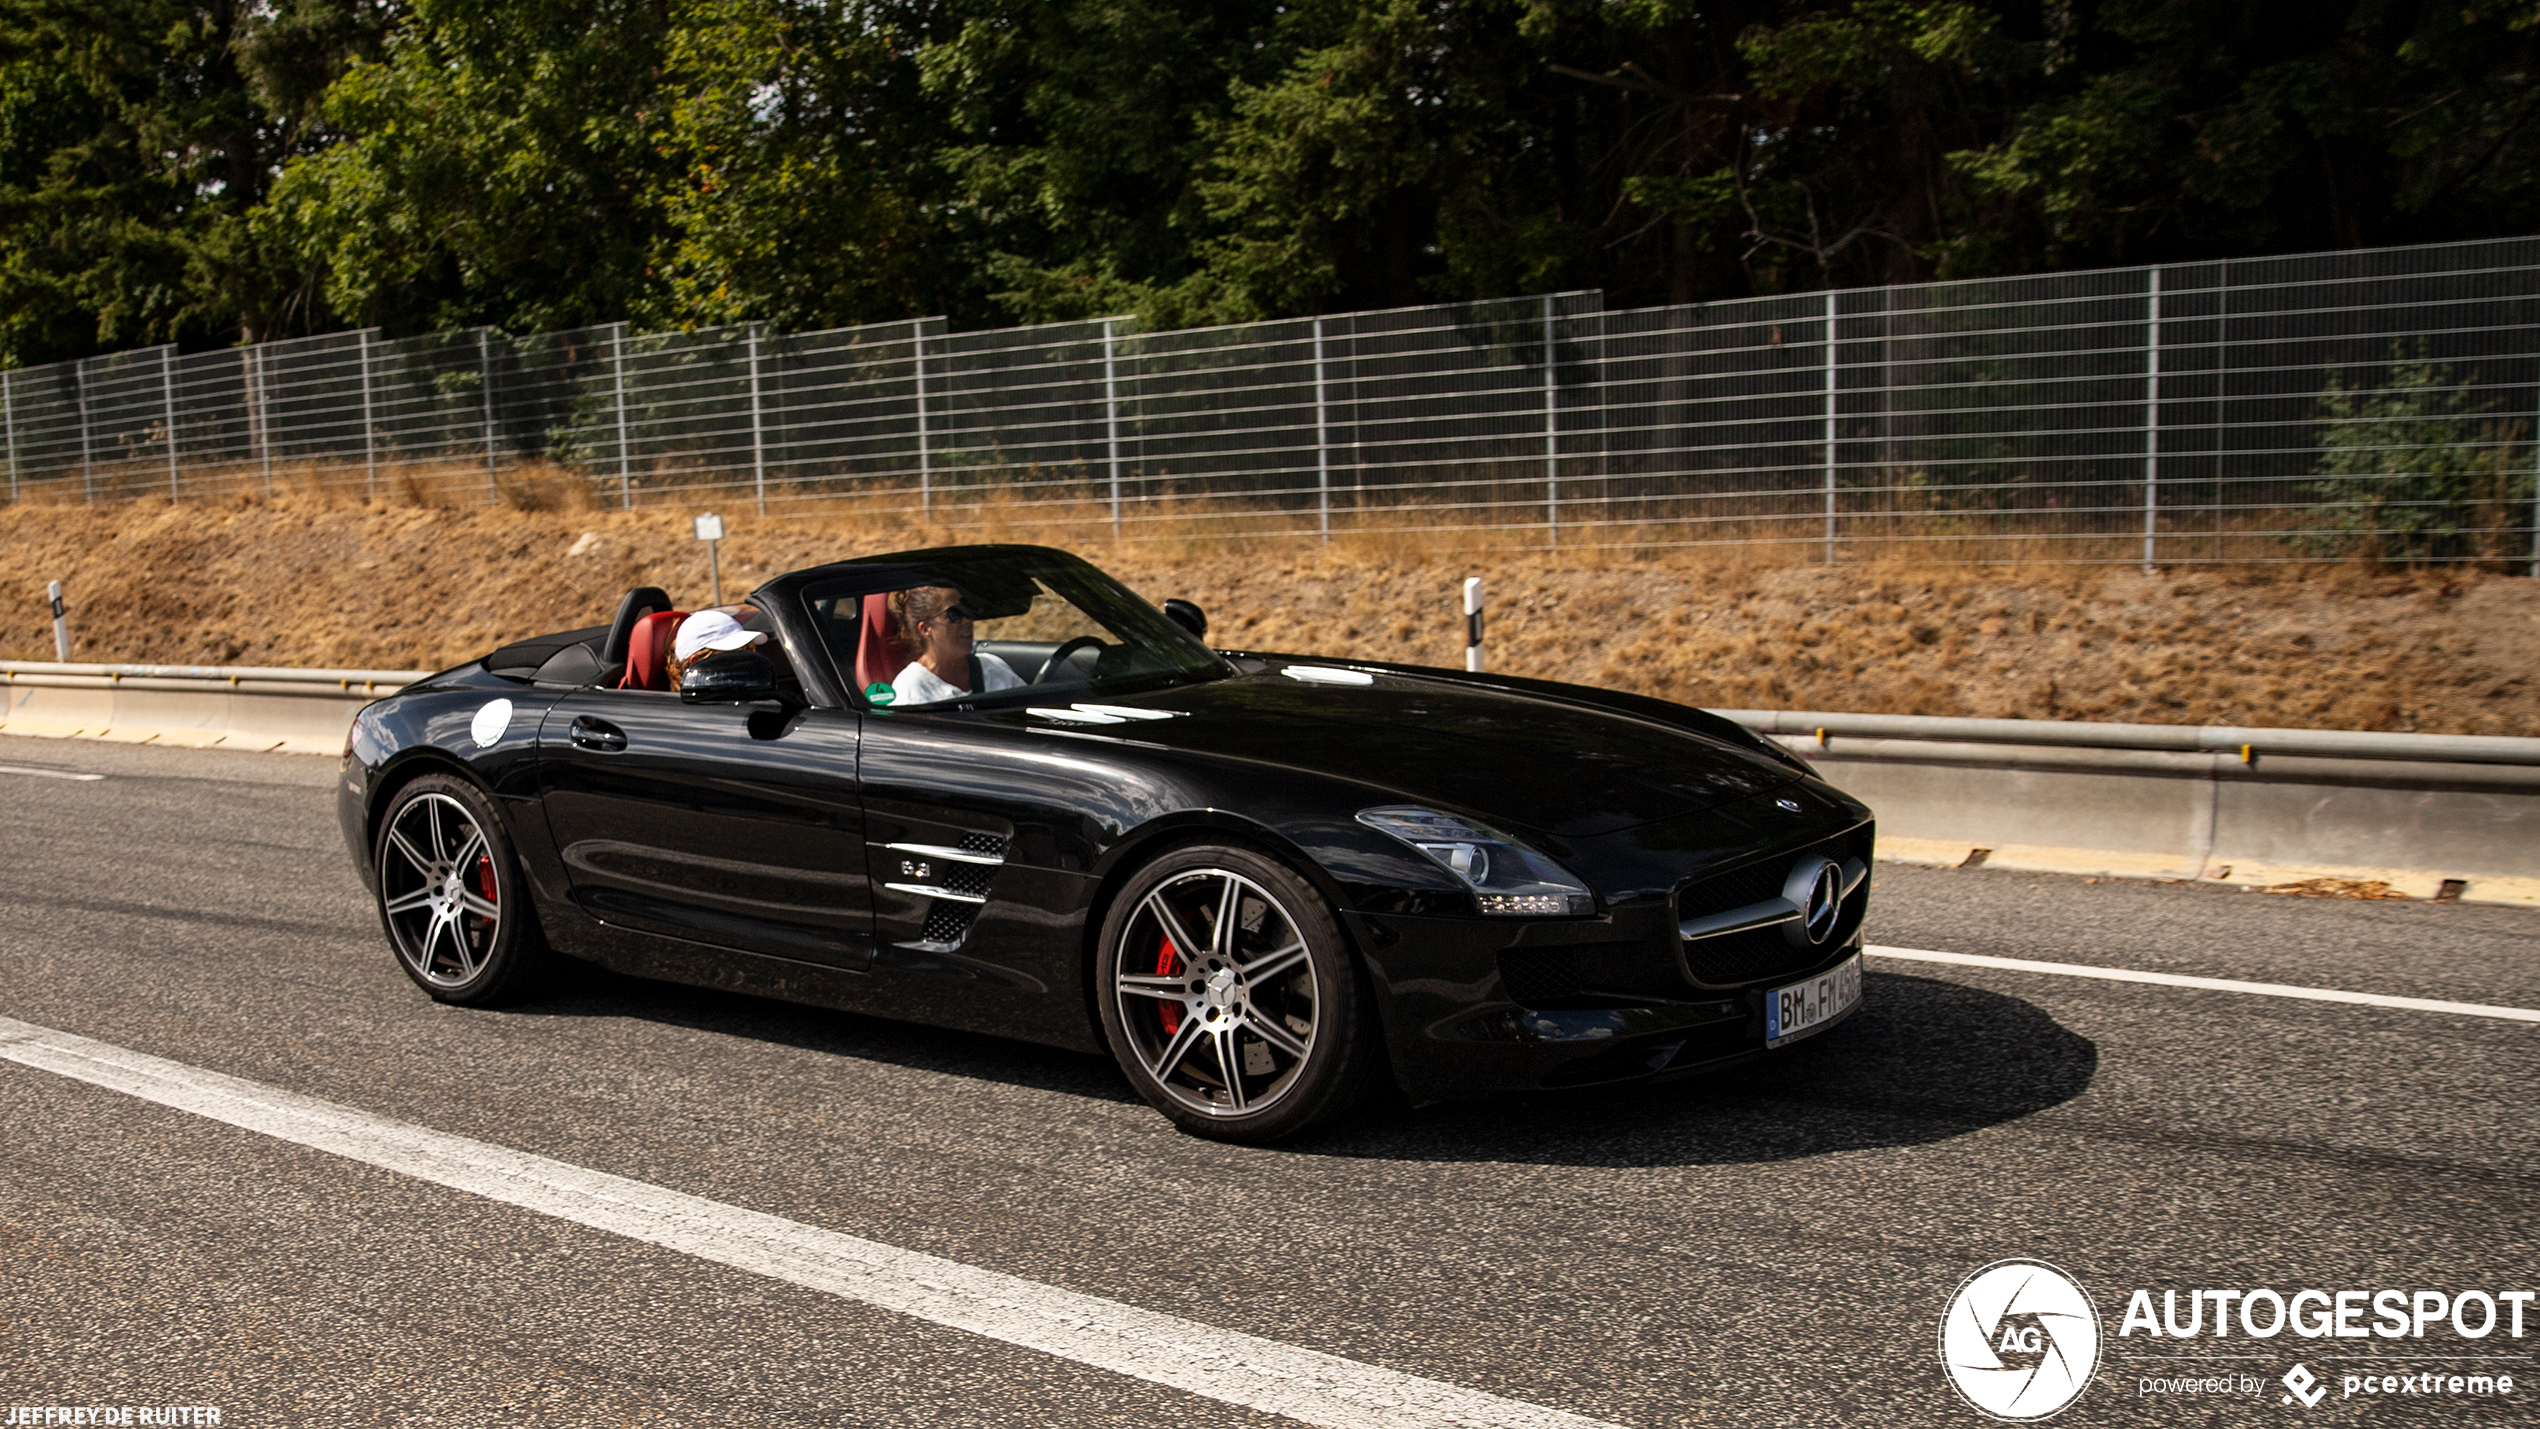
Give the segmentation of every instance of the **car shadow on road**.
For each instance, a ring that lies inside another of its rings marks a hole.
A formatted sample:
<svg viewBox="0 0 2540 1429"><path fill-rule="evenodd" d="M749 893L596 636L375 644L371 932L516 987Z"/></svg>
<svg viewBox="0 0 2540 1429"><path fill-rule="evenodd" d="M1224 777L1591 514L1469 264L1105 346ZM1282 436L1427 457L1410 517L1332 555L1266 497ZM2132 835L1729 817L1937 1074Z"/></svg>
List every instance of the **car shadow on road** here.
<svg viewBox="0 0 2540 1429"><path fill-rule="evenodd" d="M1865 975L1864 1007L1844 1024L1775 1055L1724 1072L1661 1084L1486 1097L1411 1110L1382 1105L1329 1132L1285 1144L1298 1154L1413 1161L1477 1161L1614 1166L1747 1163L1940 1142L2061 1104L2087 1091L2098 1069L2097 1047L2023 999L1938 979L1874 972ZM632 1017L839 1056L1119 1103L1139 1101L1110 1059L1031 1043L590 970L523 1010L558 1016Z"/></svg>
<svg viewBox="0 0 2540 1429"><path fill-rule="evenodd" d="M520 1012L555 1017L630 1018L835 1056L1122 1103L1140 1101L1110 1058L992 1034L961 1031L734 991L656 980L573 963L557 985L517 1007Z"/></svg>
<svg viewBox="0 0 2540 1429"><path fill-rule="evenodd" d="M1712 1075L1668 1083L1459 1102L1413 1111L1375 1114L1295 1148L1318 1154L1412 1161L1479 1161L1608 1166L1752 1163L1943 1141L2059 1105L2087 1091L2098 1069L2098 1047L2025 1000L1942 980L1873 972L1865 976L1864 1005L1848 1022L1778 1054Z"/></svg>

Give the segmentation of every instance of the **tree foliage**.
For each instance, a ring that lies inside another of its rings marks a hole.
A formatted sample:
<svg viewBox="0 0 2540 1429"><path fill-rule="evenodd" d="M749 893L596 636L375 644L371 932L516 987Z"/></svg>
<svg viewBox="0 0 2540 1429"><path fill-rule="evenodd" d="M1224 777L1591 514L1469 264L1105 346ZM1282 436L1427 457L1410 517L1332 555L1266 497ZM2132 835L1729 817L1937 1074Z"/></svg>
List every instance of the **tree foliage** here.
<svg viewBox="0 0 2540 1429"><path fill-rule="evenodd" d="M2531 499L2527 423L2507 420L2451 366L2400 349L2378 386L2359 386L2345 376L2334 376L2320 400L2319 461L2308 491L2319 503L2306 512L2307 527L2295 544L2313 554L2362 555L2378 560L2453 560L2502 557L2525 543L2510 534Z"/></svg>
<svg viewBox="0 0 2540 1429"><path fill-rule="evenodd" d="M19 364L142 344L263 336L309 323L305 274L293 256L255 241L251 222L281 168L329 142L317 100L350 59L376 47L386 25L382 12L362 0L291 0L265 7L163 0L0 0L0 358Z"/></svg>
<svg viewBox="0 0 2540 1429"><path fill-rule="evenodd" d="M2505 235L2540 230L2540 0L1008 0L94 0L0 0L0 358L22 363L151 341L208 344L367 323L405 333L488 322L524 330L590 323L826 325L940 312L971 325L1134 312L1159 326L1595 286L1627 306L1799 289Z"/></svg>

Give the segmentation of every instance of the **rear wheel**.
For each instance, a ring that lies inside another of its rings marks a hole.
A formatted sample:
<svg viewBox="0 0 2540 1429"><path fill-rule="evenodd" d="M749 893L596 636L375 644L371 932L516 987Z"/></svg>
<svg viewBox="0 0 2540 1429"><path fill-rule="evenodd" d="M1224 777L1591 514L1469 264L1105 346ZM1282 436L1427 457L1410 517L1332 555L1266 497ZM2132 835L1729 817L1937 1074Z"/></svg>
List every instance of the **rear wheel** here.
<svg viewBox="0 0 2540 1429"><path fill-rule="evenodd" d="M527 990L544 970L548 955L509 842L485 795L468 782L448 775L426 775L399 791L380 827L374 858L382 923L405 973L435 999L469 1005L489 1005Z"/></svg>
<svg viewBox="0 0 2540 1429"><path fill-rule="evenodd" d="M1172 850L1135 874L1112 905L1102 930L1097 965L1103 1019L1116 1057L1139 1093L1186 1130L1219 1139L1260 1143L1294 1135L1349 1112L1372 1084L1379 1053L1367 986L1325 901L1291 869L1245 849L1201 845Z"/></svg>

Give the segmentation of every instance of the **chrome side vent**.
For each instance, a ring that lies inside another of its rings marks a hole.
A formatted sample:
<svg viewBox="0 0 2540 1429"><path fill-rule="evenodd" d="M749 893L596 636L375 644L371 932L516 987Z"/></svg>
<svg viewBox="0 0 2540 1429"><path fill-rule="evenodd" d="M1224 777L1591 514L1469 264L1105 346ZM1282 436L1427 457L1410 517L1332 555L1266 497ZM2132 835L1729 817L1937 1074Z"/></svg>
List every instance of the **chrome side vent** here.
<svg viewBox="0 0 2540 1429"><path fill-rule="evenodd" d="M889 842L882 847L896 857L884 866L898 877L885 877L882 887L931 899L919 939L896 945L922 952L950 952L960 947L978 907L986 902L995 870L1004 863L1008 841L995 835L971 832L952 845L911 842Z"/></svg>

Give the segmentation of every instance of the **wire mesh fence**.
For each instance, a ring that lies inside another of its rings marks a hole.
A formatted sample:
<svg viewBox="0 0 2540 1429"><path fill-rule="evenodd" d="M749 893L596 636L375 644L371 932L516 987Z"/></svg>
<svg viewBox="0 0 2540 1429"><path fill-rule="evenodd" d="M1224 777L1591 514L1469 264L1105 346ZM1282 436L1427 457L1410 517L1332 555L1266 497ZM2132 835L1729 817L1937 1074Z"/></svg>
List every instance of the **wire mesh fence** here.
<svg viewBox="0 0 2540 1429"><path fill-rule="evenodd" d="M317 484L373 497L429 489L437 499L516 500L531 483L562 483L601 505L749 506L781 515L848 498L958 526L990 514L1125 538L1455 530L1534 544L1598 546L1775 545L1831 562L1907 542L1973 559L2177 563L2373 558L2503 563L2539 572L2540 238L1804 294L1610 312L1592 291L1148 333L1126 318L960 333L935 318L798 334L751 327L646 335L621 324L517 337L487 328L392 340L367 330L195 355L155 348L0 374L10 500L101 501Z"/></svg>

